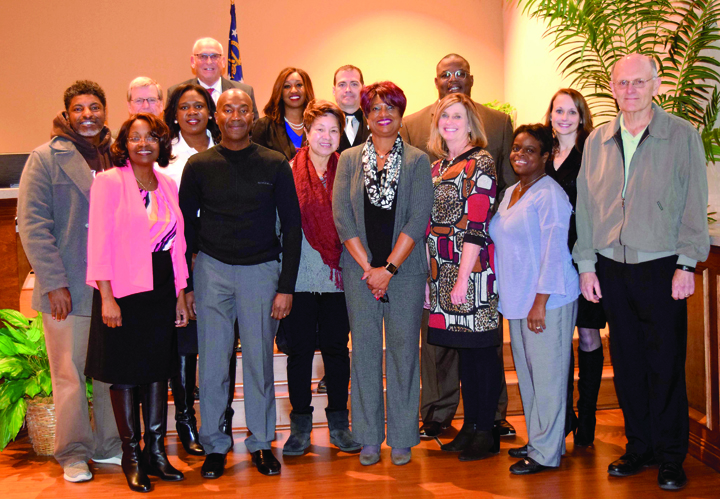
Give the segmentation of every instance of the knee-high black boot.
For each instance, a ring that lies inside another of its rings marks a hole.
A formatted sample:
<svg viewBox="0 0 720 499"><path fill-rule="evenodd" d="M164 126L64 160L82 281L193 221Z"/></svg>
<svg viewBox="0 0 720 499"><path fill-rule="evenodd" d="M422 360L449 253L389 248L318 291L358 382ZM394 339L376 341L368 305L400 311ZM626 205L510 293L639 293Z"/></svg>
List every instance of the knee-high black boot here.
<svg viewBox="0 0 720 499"><path fill-rule="evenodd" d="M575 438L575 446L588 446L593 443L595 434L597 401L600 387L602 380L602 375L604 358L602 345L598 348L590 352L584 352L579 349L578 361L579 359L579 377L578 388L579 392L578 409L578 429Z"/></svg>
<svg viewBox="0 0 720 499"><path fill-rule="evenodd" d="M110 394L114 415L122 444L122 469L125 475L129 488L136 492L149 492L152 484L142 466L140 444L140 413L138 387L130 389L111 389Z"/></svg>
<svg viewBox="0 0 720 499"><path fill-rule="evenodd" d="M574 386L574 367L575 363L574 356L574 347L570 353L570 367L568 376L567 387L566 419L565 422L565 433L566 437L571 431L574 435L578 427L578 419L574 411L574 400L573 396Z"/></svg>
<svg viewBox="0 0 720 499"><path fill-rule="evenodd" d="M179 481L184 479L183 473L176 469L169 463L165 450L164 441L167 416L167 380L148 384L141 387L143 397L142 410L145 427L144 440L143 460L147 474L158 477L165 481Z"/></svg>
<svg viewBox="0 0 720 499"><path fill-rule="evenodd" d="M234 392L236 380L237 356L236 347L239 335L239 328L237 320L236 320L234 325L235 337L233 342L232 353L230 360L229 371L229 383L228 398L223 422L221 425L220 430L232 438L232 420L234 415L234 411L232 408L232 404L234 400Z"/></svg>
<svg viewBox="0 0 720 499"><path fill-rule="evenodd" d="M201 456L205 454L204 450L199 440L194 407L194 396L197 362L197 358L195 354L179 356L179 374L171 379L171 385L175 408L176 429L183 448L189 455Z"/></svg>
<svg viewBox="0 0 720 499"><path fill-rule="evenodd" d="M233 352L230 360L229 371L229 383L228 398L223 422L221 425L221 431L232 437L232 423L234 412L232 405L234 398L234 392L236 380L237 359L237 355L233 347Z"/></svg>

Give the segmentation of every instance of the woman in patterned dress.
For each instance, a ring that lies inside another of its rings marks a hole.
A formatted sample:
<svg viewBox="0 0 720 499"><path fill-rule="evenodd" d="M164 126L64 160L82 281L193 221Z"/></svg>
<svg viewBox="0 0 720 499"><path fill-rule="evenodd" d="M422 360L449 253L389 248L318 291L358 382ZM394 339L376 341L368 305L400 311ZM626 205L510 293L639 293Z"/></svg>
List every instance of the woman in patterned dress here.
<svg viewBox="0 0 720 499"><path fill-rule="evenodd" d="M498 341L497 290L494 271L494 244L486 232L496 194L496 169L491 155L482 148L488 144L474 102L464 94L452 93L441 100L434 118L428 148L441 159L433 163L434 203L428 230L428 255L430 267L429 293L430 313L427 343L458 349L460 361L460 376L464 406L464 425L454 440L442 446L443 451L458 452L461 462L481 459L499 452L499 436L494 428L494 416L500 392L502 367L496 352Z"/></svg>
<svg viewBox="0 0 720 499"><path fill-rule="evenodd" d="M152 488L147 475L157 476L166 481L183 481L184 475L169 463L164 446L168 396L168 380L177 370L177 341L175 328L187 326L188 316L184 293L188 272L185 256L184 221L178 205L178 190L173 180L154 170L154 163L166 167L171 157L170 133L166 125L153 115L141 113L133 116L124 123L112 148L115 167L98 175L91 188L88 236L87 283L95 287L85 375L111 384L111 401L122 444L122 468L131 491L146 492ZM140 452L140 405L142 399L145 448Z"/></svg>

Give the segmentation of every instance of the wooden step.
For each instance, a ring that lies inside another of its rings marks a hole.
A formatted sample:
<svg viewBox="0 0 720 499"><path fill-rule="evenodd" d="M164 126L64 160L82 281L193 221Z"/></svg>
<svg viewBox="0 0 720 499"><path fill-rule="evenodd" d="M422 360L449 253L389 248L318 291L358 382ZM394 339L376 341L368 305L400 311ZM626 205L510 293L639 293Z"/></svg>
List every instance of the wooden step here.
<svg viewBox="0 0 720 499"><path fill-rule="evenodd" d="M599 409L611 409L619 407L613 381L613 370L612 366L606 366L603 370L602 380L597 405ZM276 404L276 423L279 428L290 427L289 413L292 409L290 401L286 382L275 382ZM508 390L508 415L523 415L522 405L516 371L506 372L506 379ZM327 394L316 394L317 384L315 381L312 385L313 394L311 399L314 410L313 420L315 425L326 425L327 421L324 409L327 407ZM236 386L234 400L232 406L235 413L233 420L233 429L238 431L246 428L242 387ZM168 429L174 429L174 404L170 403L168 409ZM462 397L454 419L462 419L464 412ZM579 392L575 388L574 393L574 406L576 407ZM199 407L199 402L195 403L198 420L200 420ZM578 374L579 370L575 369L575 385L577 388ZM350 396L347 403L350 409Z"/></svg>

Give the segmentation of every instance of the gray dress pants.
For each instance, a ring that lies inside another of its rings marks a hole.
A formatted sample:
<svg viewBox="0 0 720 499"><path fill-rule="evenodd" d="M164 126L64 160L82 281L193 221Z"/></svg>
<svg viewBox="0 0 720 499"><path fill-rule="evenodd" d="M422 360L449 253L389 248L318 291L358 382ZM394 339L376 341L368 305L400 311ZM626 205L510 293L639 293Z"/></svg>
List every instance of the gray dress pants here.
<svg viewBox="0 0 720 499"><path fill-rule="evenodd" d="M570 365L570 354L577 313L577 300L560 307L546 311L546 329L539 334L528 329L526 319L509 319L512 350L518 379L528 435L528 456L540 464L552 467L559 467L562 454L565 452L565 420L567 397L567 382Z"/></svg>
<svg viewBox="0 0 720 499"><path fill-rule="evenodd" d="M233 445L233 439L220 430L226 408L230 386L228 368L231 356L235 355L234 346L234 322L238 321L240 340L243 348L242 367L246 423L251 435L244 440L249 452L270 448L275 437L276 411L273 365L273 351L278 322L271 317L272 304L276 293L281 264L276 261L247 266L225 264L201 252L197 256L194 269L194 286L198 325L198 335L201 427L199 431L200 440L207 454L214 453L226 454Z"/></svg>
<svg viewBox="0 0 720 499"><path fill-rule="evenodd" d="M362 271L354 265L352 270L344 269L343 275L352 339L352 369L351 386L352 428L355 439L364 445L380 445L385 439L385 398L383 392L383 323L385 331L385 341L387 400L387 442L390 447L402 448L415 446L420 442L417 421L419 405L419 342L421 313L423 304L426 275L397 275L391 279L387 292L388 303L377 301L367 287L366 282L361 280Z"/></svg>
<svg viewBox="0 0 720 499"><path fill-rule="evenodd" d="M93 410L96 429L91 428L87 402L84 371L86 362L91 317L71 315L63 321L55 321L48 312L43 315L43 325L52 379L54 403L56 414L54 457L62 467L80 461L86 462L92 458L103 459L119 455L121 451L121 444L111 404L108 384L93 379Z"/></svg>

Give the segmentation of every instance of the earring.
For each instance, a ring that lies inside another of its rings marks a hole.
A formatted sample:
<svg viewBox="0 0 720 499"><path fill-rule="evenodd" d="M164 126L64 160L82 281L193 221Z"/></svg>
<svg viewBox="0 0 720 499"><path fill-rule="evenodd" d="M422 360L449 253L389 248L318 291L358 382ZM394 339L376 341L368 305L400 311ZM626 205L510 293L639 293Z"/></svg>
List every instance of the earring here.
<svg viewBox="0 0 720 499"><path fill-rule="evenodd" d="M177 119L175 119L174 122L176 125L178 123Z"/></svg>
<svg viewBox="0 0 720 499"><path fill-rule="evenodd" d="M402 129L403 125L403 124L402 121L400 126Z"/></svg>
<svg viewBox="0 0 720 499"><path fill-rule="evenodd" d="M370 128L368 124L367 127L368 131Z"/></svg>

